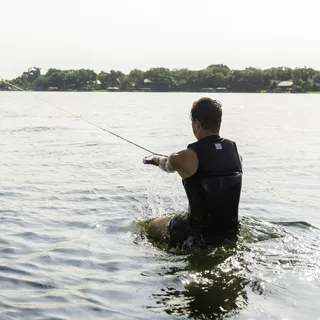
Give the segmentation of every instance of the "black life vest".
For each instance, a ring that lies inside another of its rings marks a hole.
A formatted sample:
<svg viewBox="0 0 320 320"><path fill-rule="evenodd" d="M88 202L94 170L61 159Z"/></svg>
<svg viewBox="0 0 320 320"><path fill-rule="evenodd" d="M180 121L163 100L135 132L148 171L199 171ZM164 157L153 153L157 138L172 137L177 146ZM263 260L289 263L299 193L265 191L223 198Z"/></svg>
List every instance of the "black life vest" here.
<svg viewBox="0 0 320 320"><path fill-rule="evenodd" d="M189 225L192 230L206 237L215 234L222 234L229 231L237 226L238 222L238 209L241 191L242 181L242 168L240 159L235 142L220 137L216 135L211 135L187 146L192 149L196 152L198 159L198 169L196 173L190 177L182 180L189 202Z"/></svg>

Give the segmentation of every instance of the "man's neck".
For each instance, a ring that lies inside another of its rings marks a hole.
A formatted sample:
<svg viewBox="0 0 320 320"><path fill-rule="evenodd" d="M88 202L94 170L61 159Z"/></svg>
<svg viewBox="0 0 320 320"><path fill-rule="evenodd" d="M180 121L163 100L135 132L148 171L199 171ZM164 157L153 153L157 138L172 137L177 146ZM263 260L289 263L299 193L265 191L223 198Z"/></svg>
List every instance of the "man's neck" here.
<svg viewBox="0 0 320 320"><path fill-rule="evenodd" d="M200 133L198 139L199 140L206 137L211 136L219 136L219 132L217 133L210 132L204 131Z"/></svg>

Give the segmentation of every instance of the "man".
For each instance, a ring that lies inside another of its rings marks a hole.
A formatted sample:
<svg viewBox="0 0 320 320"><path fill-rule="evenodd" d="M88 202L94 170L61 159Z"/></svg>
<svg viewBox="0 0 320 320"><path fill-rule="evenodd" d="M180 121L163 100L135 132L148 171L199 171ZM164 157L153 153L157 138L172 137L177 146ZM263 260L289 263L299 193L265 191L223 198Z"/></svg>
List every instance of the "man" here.
<svg viewBox="0 0 320 320"><path fill-rule="evenodd" d="M158 218L151 220L147 232L149 238L158 242L168 241L169 248L179 246L203 246L216 243L223 239L227 238L237 230L238 222L238 209L241 191L242 175L242 160L238 153L235 142L221 138L219 134L222 117L222 107L220 102L206 97L194 102L191 111L192 129L197 142L188 145L187 149L174 153L167 157L154 156L152 160L164 171L170 173L177 172L181 177L189 203L188 213L184 216Z"/></svg>

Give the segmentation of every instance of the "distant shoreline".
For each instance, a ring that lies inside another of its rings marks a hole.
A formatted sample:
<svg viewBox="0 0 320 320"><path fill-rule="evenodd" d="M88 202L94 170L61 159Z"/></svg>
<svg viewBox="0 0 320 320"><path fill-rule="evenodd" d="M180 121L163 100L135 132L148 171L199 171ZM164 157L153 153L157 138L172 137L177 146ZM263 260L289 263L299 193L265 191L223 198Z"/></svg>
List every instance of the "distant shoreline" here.
<svg viewBox="0 0 320 320"><path fill-rule="evenodd" d="M62 93L62 92L69 93L74 93L78 92L84 93L82 92L89 93L200 93L204 94L213 93L217 94L218 93L226 94L230 93L247 94L320 94L320 91L295 92L270 92L266 91L260 92L249 92L231 91L219 92L211 91L213 92L195 91L136 91L138 90L132 91L111 91L100 89L102 90L23 90L26 92L41 92ZM19 90L12 90L0 89L0 92L23 92Z"/></svg>
<svg viewBox="0 0 320 320"><path fill-rule="evenodd" d="M126 74L120 71L112 70L108 72L102 71L98 73L90 69L79 69L65 70L50 68L45 74L41 74L41 68L35 67L30 68L15 79L0 81L0 90L14 90L18 88L35 91L69 92L188 92L217 93L227 92L236 93L313 93L320 92L320 70L305 67L292 69L287 67L274 67L266 69L259 69L250 67L240 70L233 70L223 64L213 64L201 70L191 70L187 68L179 69L170 69L162 67L152 68L146 71L135 69Z"/></svg>

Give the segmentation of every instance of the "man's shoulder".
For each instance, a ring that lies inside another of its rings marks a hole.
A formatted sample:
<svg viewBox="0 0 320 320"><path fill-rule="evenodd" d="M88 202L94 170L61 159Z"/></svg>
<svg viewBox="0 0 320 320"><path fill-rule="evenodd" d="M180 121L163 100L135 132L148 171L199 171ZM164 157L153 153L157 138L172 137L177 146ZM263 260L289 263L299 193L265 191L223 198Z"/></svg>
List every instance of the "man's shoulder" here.
<svg viewBox="0 0 320 320"><path fill-rule="evenodd" d="M177 163L184 162L187 160L193 159L193 158L197 157L196 153L195 152L192 148L188 148L171 154L169 157L170 163Z"/></svg>
<svg viewBox="0 0 320 320"><path fill-rule="evenodd" d="M193 149L192 148L188 148L177 152L176 152L170 155L169 158L170 163L173 168L178 171L181 170L188 172L193 171L198 165L198 160L197 155Z"/></svg>
<svg viewBox="0 0 320 320"><path fill-rule="evenodd" d="M226 138L222 138L221 136L221 141L220 143L227 145L232 145L236 146L236 142L233 140Z"/></svg>

